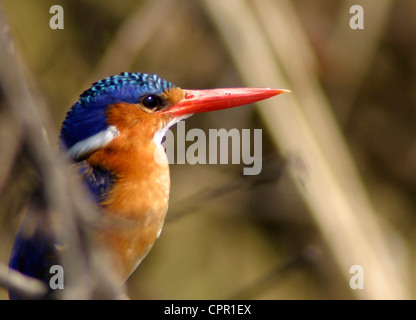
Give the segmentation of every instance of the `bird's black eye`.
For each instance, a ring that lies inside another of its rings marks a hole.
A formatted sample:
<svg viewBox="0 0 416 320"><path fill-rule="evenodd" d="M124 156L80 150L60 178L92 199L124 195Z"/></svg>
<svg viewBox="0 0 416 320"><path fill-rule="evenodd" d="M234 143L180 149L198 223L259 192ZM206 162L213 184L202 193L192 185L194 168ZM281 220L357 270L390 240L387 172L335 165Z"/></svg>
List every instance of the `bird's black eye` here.
<svg viewBox="0 0 416 320"><path fill-rule="evenodd" d="M141 104L146 108L152 111L156 111L158 109L163 106L163 102L161 98L159 96L155 95L145 95L140 101Z"/></svg>

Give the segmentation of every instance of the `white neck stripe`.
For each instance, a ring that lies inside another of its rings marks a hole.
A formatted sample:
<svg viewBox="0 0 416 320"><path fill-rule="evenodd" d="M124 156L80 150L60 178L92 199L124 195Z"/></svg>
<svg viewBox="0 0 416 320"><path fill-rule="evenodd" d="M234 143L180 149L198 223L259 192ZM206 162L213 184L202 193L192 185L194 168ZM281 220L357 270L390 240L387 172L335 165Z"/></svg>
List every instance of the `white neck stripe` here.
<svg viewBox="0 0 416 320"><path fill-rule="evenodd" d="M84 155L92 151L105 146L111 142L115 137L119 136L119 131L116 127L112 125L105 130L101 131L94 135L88 138L78 142L71 147L68 151L70 155L73 159L78 159Z"/></svg>

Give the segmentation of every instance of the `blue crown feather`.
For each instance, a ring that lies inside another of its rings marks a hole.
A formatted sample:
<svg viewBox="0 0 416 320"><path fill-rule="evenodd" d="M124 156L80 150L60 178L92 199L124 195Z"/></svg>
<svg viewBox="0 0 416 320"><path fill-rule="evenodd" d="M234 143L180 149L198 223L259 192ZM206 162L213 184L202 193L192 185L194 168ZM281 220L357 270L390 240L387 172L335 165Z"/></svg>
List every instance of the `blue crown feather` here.
<svg viewBox="0 0 416 320"><path fill-rule="evenodd" d="M106 114L106 110L108 106L119 102L132 103L138 103L143 95L152 94L160 94L174 87L171 83L154 74L124 72L119 75L108 77L93 84L91 88L82 93L79 100L74 104L67 114L62 126L60 138L66 148L70 148L75 144L96 134L101 131L106 130L108 126Z"/></svg>

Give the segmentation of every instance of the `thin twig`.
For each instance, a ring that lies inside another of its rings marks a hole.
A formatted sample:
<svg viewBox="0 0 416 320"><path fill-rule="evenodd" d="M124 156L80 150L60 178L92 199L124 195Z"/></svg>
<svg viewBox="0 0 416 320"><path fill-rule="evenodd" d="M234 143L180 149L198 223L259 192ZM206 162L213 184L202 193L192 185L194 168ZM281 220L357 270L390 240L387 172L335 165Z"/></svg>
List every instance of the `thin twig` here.
<svg viewBox="0 0 416 320"><path fill-rule="evenodd" d="M6 266L0 262L0 286L8 289L14 292L27 299L36 299L40 298L46 294L47 289L44 283L38 280L24 275L14 270L10 269Z"/></svg>
<svg viewBox="0 0 416 320"><path fill-rule="evenodd" d="M269 156L263 160L263 169L260 175L252 176L245 176L239 175L234 177L219 185L204 188L172 204L169 213L166 218L167 223L177 221L184 217L197 212L207 204L220 197L223 197L237 190L241 190L244 188L248 190L253 190L254 187L263 184L276 182L281 176L285 168L285 164L276 156Z"/></svg>
<svg viewBox="0 0 416 320"><path fill-rule="evenodd" d="M286 278L288 274L293 272L299 268L304 266L309 263L315 262L321 255L321 249L312 245L307 247L300 253L282 264L280 264L254 281L227 299L234 300L240 300L255 299L268 290L273 286L275 286L278 281Z"/></svg>

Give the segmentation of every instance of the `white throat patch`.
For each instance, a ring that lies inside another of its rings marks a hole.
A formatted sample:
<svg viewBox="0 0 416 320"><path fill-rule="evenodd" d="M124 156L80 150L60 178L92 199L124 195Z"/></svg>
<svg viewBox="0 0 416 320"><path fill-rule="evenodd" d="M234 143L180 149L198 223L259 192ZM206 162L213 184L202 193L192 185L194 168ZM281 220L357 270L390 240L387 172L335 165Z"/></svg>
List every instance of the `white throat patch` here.
<svg viewBox="0 0 416 320"><path fill-rule="evenodd" d="M162 141L163 138L170 127L171 127L180 121L184 119L186 119L193 115L194 114L186 114L188 115L184 115L177 117L172 118L164 127L157 131L154 135L153 140L156 145L161 145Z"/></svg>

